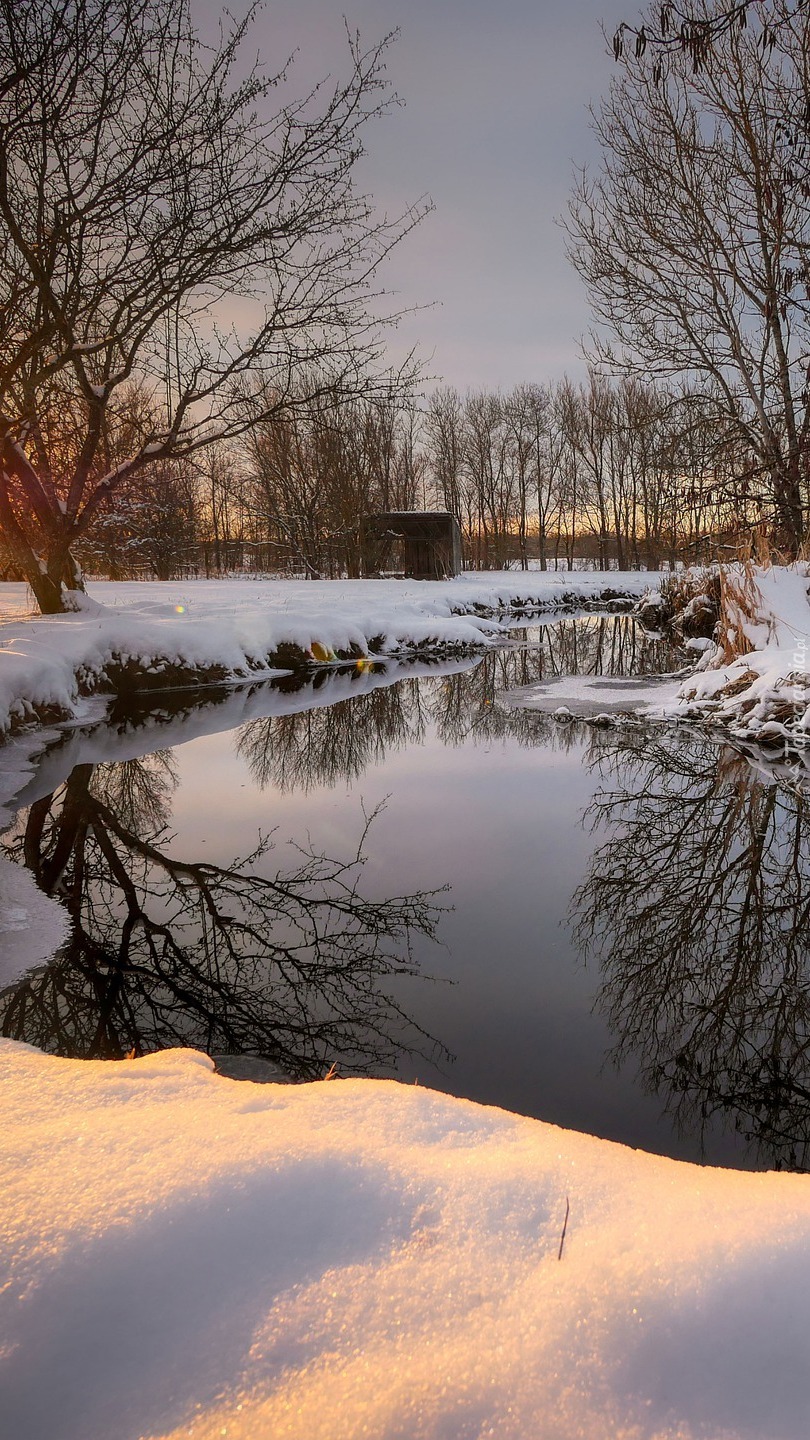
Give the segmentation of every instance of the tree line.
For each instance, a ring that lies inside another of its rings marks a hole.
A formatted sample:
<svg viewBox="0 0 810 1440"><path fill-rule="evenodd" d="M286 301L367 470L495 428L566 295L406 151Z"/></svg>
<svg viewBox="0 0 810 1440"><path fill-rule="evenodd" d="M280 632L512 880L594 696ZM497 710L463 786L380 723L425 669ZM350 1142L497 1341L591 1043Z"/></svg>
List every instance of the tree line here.
<svg viewBox="0 0 810 1440"><path fill-rule="evenodd" d="M522 384L509 392L438 389L420 404L407 392L362 398L308 383L298 402L260 420L236 443L209 446L200 456L161 461L119 488L75 550L83 570L94 577L167 579L240 573L291 574L314 578L363 575L377 559L364 550L363 519L366 515L424 509L449 511L462 530L466 566L471 569L596 567L655 569L726 553L767 526L768 512L755 478L756 457L731 440L696 392L626 378L611 382L593 371L583 383ZM394 548L387 563L394 574L398 558Z"/></svg>

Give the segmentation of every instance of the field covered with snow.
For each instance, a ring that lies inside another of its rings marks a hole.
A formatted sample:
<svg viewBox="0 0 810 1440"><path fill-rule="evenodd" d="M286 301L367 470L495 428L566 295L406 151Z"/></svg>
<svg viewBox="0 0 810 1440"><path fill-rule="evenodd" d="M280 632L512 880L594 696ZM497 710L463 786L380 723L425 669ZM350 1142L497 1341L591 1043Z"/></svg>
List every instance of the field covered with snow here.
<svg viewBox="0 0 810 1440"><path fill-rule="evenodd" d="M1 1138L4 1186L0 1385L6 1434L28 1440L215 1440L360 1440L484 1440L710 1440L805 1440L810 1428L810 1188L806 1176L746 1174L685 1165L396 1082L357 1080L294 1086L250 1084L217 1077L205 1055L177 1050L122 1063L62 1061L5 1040L0 1055L6 1121Z"/></svg>
<svg viewBox="0 0 810 1440"><path fill-rule="evenodd" d="M0 584L0 733L28 714L72 716L82 713L81 693L108 687L105 680L114 665L119 672L134 668L139 684L235 682L264 678L284 667L284 646L318 662L344 656L440 654L483 648L501 633L498 615L521 606L538 612L598 602L602 595L638 598L647 590L650 578L641 573L557 572L488 572L441 582L378 580L338 581L225 581L96 583L78 613L49 618L31 614L31 596L24 585Z"/></svg>

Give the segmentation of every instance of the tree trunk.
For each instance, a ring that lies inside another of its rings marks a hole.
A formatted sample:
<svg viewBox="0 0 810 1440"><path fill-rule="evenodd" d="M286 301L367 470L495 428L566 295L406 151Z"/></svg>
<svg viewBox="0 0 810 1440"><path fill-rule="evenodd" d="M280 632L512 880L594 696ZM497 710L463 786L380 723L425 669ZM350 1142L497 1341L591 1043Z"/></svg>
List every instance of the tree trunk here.
<svg viewBox="0 0 810 1440"><path fill-rule="evenodd" d="M68 550L62 546L43 563L24 539L11 534L7 530L4 538L15 564L32 591L40 611L44 614L54 614L63 613L71 608L66 602L67 593L71 591L85 591L80 569Z"/></svg>
<svg viewBox="0 0 810 1440"><path fill-rule="evenodd" d="M797 558L801 550L804 536L804 521L798 467L795 461L789 461L784 469L774 474L772 482L776 501L776 511L780 546L786 550L789 559L793 560Z"/></svg>
<svg viewBox="0 0 810 1440"><path fill-rule="evenodd" d="M50 614L63 613L64 607L63 593L61 585L55 584L48 575L36 570L26 574L26 579L33 593L42 614Z"/></svg>

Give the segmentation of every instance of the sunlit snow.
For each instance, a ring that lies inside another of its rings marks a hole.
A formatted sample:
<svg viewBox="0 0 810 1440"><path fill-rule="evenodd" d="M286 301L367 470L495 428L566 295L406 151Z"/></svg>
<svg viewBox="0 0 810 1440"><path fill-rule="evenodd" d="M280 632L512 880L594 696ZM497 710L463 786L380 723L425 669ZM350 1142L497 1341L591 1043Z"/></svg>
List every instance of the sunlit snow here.
<svg viewBox="0 0 810 1440"><path fill-rule="evenodd" d="M744 1174L685 1165L392 1081L338 1081L298 1086L257 1085L216 1077L206 1056L179 1050L126 1062L71 1062L2 1041L5 1272L0 1288L4 1433L32 1440L134 1440L139 1437L328 1440L485 1437L555 1440L603 1436L639 1440L805 1440L810 1425L806 1340L810 1323L810 1190L806 1176Z"/></svg>
<svg viewBox="0 0 810 1440"><path fill-rule="evenodd" d="M121 1063L65 1061L1 1040L3 1237L0 1265L0 1403L4 1434L26 1440L284 1440L575 1440L806 1440L810 1427L807 1338L810 1327L810 1190L806 1176L719 1171L665 1159L392 1081L342 1080L300 1086L250 1083L217 1076L205 1055L179 1049ZM501 633L498 611L520 596L520 577L488 575L426 586L408 582L236 582L92 587L104 607L47 620L26 616L22 587L1 587L0 709L4 720L26 700L87 716L76 679L115 652L221 662L235 672L285 640L336 649L381 635L388 654L419 644L488 644ZM661 713L709 710L738 677L745 683L721 702L728 722L744 726L807 675L807 581L795 573L763 580L764 609L748 655L724 667L700 669L663 698ZM44 958L62 938L63 912L7 861L0 868L0 947L11 971ZM31 774L31 747L21 739L5 746L6 798ZM530 575L534 601L553 606L563 595L567 577ZM622 680L611 692L618 706L646 689ZM607 577L577 575L577 590L601 587ZM649 577L633 576L628 594L641 594ZM562 707L562 689L534 702Z"/></svg>

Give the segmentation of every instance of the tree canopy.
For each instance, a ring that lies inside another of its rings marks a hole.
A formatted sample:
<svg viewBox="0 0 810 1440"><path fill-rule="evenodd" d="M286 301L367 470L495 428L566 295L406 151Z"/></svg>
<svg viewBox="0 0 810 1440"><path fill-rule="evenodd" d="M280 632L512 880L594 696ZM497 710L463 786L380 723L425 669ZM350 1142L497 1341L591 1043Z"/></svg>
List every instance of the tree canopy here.
<svg viewBox="0 0 810 1440"><path fill-rule="evenodd" d="M0 0L0 521L6 546L45 611L61 610L67 589L82 587L71 550L115 491L150 464L188 456L213 442L242 433L259 415L285 408L307 374L360 390L380 360L381 309L374 278L380 262L425 211L421 204L393 220L378 217L354 181L366 126L391 104L383 70L390 37L366 50L349 35L346 79L290 100L289 62L272 73L242 65L243 44L252 16L224 31L216 49L203 46L192 24L188 0Z"/></svg>

